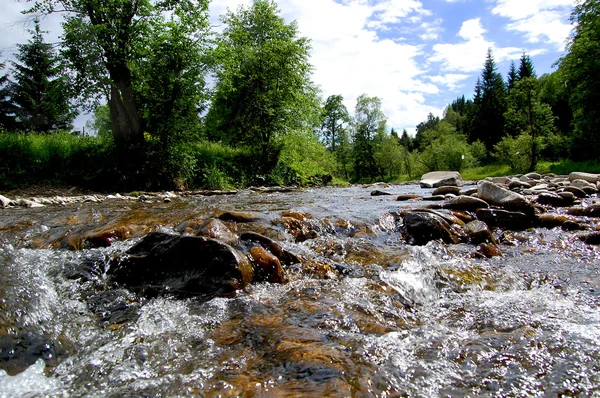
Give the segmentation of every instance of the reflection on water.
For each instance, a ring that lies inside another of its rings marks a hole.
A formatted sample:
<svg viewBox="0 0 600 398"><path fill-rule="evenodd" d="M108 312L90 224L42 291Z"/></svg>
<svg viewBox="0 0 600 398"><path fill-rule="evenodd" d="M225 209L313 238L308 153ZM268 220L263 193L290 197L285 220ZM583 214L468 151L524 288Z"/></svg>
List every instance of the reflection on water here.
<svg viewBox="0 0 600 398"><path fill-rule="evenodd" d="M425 247L406 247L387 213L415 204L394 202L392 197L371 197L369 188L356 187L273 194L242 193L236 196L187 198L169 203L112 202L30 210L3 210L0 217L0 365L0 396L191 396L407 396L596 396L600 394L599 256L596 248L585 246L570 234L551 230L533 230L521 233L516 246L501 246L505 256L487 260L471 259L464 245L446 247L434 241ZM263 283L252 285L234 298L197 299L143 298L107 282L102 267L110 258L132 246L138 237L151 230L178 231L183 223L206 219L226 209L263 212L266 221L252 227L277 238L283 247L315 264L332 265L326 274L295 267L286 269L290 283L281 285ZM74 236L107 226L129 230L108 247L75 251L56 248ZM310 214L316 236L298 242L273 221L288 209ZM396 194L420 191L417 187L395 186L387 189Z"/></svg>

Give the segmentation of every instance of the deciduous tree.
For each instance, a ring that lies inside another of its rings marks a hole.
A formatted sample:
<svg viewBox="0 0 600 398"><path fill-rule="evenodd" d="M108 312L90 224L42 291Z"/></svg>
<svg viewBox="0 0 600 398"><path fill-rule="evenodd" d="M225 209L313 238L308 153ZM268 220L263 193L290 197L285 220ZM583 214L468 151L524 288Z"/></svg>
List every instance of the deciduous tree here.
<svg viewBox="0 0 600 398"><path fill-rule="evenodd" d="M358 97L355 111L353 140L354 146L354 170L356 181L364 177L369 177L373 180L382 174L377 165L375 157L375 145L377 135L385 135L387 119L381 108L381 99L377 97L370 97L365 94Z"/></svg>

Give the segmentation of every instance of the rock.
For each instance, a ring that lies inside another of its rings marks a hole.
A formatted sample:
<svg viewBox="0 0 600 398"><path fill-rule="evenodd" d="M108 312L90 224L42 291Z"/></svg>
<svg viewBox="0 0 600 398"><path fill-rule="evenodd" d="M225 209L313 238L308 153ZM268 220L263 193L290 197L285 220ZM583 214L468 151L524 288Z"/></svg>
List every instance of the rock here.
<svg viewBox="0 0 600 398"><path fill-rule="evenodd" d="M446 199L445 196L441 195L434 195L436 196L431 196L423 197L422 200L425 201L442 201Z"/></svg>
<svg viewBox="0 0 600 398"><path fill-rule="evenodd" d="M590 189L597 190L597 185L593 184L581 179L579 179L571 181L570 186L579 188L583 190L587 193L587 190Z"/></svg>
<svg viewBox="0 0 600 398"><path fill-rule="evenodd" d="M567 220L561 225L561 229L565 231L577 231L584 230L589 228L586 224L581 224L573 220Z"/></svg>
<svg viewBox="0 0 600 398"><path fill-rule="evenodd" d="M231 221L241 223L260 221L264 221L265 219L264 215L260 214L261 213L249 212L231 211L227 211L219 214L217 218L223 221Z"/></svg>
<svg viewBox="0 0 600 398"><path fill-rule="evenodd" d="M454 186L443 186L438 188L433 191L432 196L441 195L451 194L458 195L461 189L460 187Z"/></svg>
<svg viewBox="0 0 600 398"><path fill-rule="evenodd" d="M456 216L452 211L444 209L437 209L437 210L426 208L422 208L417 211L422 212L420 211L429 213L434 214L442 218L452 225L455 224L462 227L466 224L462 219Z"/></svg>
<svg viewBox="0 0 600 398"><path fill-rule="evenodd" d="M43 204L35 202L31 200L23 199L21 199L17 204L20 206L28 208L36 208L45 207Z"/></svg>
<svg viewBox="0 0 600 398"><path fill-rule="evenodd" d="M265 236L255 232L248 231L244 232L240 235L240 240L245 241L249 241L258 243L263 246L278 258L284 265L288 265L297 264L301 262L299 258L294 254L282 248L278 243L271 239Z"/></svg>
<svg viewBox="0 0 600 398"><path fill-rule="evenodd" d="M390 196L393 194L384 191L378 190L373 190L370 195L373 196Z"/></svg>
<svg viewBox="0 0 600 398"><path fill-rule="evenodd" d="M567 209L567 214L575 216L596 217L600 217L600 204L596 204L586 207L574 207Z"/></svg>
<svg viewBox="0 0 600 398"><path fill-rule="evenodd" d="M313 227L313 225L306 221L302 221L295 218L289 217L282 217L278 219L273 221L273 224L283 226L287 232L295 238L296 242L304 242L304 241L317 238L319 234Z"/></svg>
<svg viewBox="0 0 600 398"><path fill-rule="evenodd" d="M403 195L399 195L396 200L399 201L406 201L411 200L418 199L422 198L418 195L409 194L405 194Z"/></svg>
<svg viewBox="0 0 600 398"><path fill-rule="evenodd" d="M183 236L155 232L149 234L129 250L119 259L113 261L106 274L116 282L129 288L149 295L166 294L179 297L202 296L206 297L235 295L237 289L242 289L253 281L253 269L247 258L229 245L210 238Z"/></svg>
<svg viewBox="0 0 600 398"><path fill-rule="evenodd" d="M540 174L533 172L526 174L523 176L531 180L541 180L542 178L542 176Z"/></svg>
<svg viewBox="0 0 600 398"><path fill-rule="evenodd" d="M544 205L548 205L556 207L564 207L572 205L574 200L569 200L557 194L548 192L543 192L538 195L537 200L536 198L537 203Z"/></svg>
<svg viewBox="0 0 600 398"><path fill-rule="evenodd" d="M457 186L459 187L463 185L462 177L459 172L453 171L439 171L435 172L431 172L424 175L422 177L420 184L422 188L437 188L443 186Z"/></svg>
<svg viewBox="0 0 600 398"><path fill-rule="evenodd" d="M592 233L581 235L580 234L579 239L585 242L586 244L591 245L600 245L600 232L592 232Z"/></svg>
<svg viewBox="0 0 600 398"><path fill-rule="evenodd" d="M573 193L576 197L580 198L584 198L588 195L583 190L577 187L573 186L567 186L563 188L564 193L565 192L568 192Z"/></svg>
<svg viewBox="0 0 600 398"><path fill-rule="evenodd" d="M471 196L477 193L477 189L476 187L472 187L466 188L463 187L459 193L459 196Z"/></svg>
<svg viewBox="0 0 600 398"><path fill-rule="evenodd" d="M506 185L507 185L510 183L511 179L508 177L488 177L484 180L491 182L495 184Z"/></svg>
<svg viewBox="0 0 600 398"><path fill-rule="evenodd" d="M283 283L285 278L282 266L278 258L277 257L260 246L254 246L249 252L250 259L252 263L254 272L254 280L258 282Z"/></svg>
<svg viewBox="0 0 600 398"><path fill-rule="evenodd" d="M509 184L508 185L509 189L513 190L514 189L527 189L531 188L532 185L529 183L524 181L518 180L514 179L516 180L511 180Z"/></svg>
<svg viewBox="0 0 600 398"><path fill-rule="evenodd" d="M462 237L459 233L453 229L448 222L441 217L437 215L429 213L416 211L406 213L404 217L404 225L408 240L412 243L418 245L424 245L430 241L440 239L446 243L452 244L456 244L460 242Z"/></svg>
<svg viewBox="0 0 600 398"><path fill-rule="evenodd" d="M7 207L15 204L15 201L12 200L2 195L0 195L0 205L2 208L6 208Z"/></svg>
<svg viewBox="0 0 600 398"><path fill-rule="evenodd" d="M553 213L543 213L545 214L538 215L537 219L538 223L541 227L548 228L552 228L562 226L565 222L569 220L567 216Z"/></svg>
<svg viewBox="0 0 600 398"><path fill-rule="evenodd" d="M488 204L502 207L508 210L518 211L533 217L535 213L533 206L525 199L525 197L517 193L510 191L488 181L480 181L477 188L478 189L477 194L479 198L487 202Z"/></svg>
<svg viewBox="0 0 600 398"><path fill-rule="evenodd" d="M466 228L467 234L471 243L475 244L486 243L491 243L496 245L497 243L488 226L485 222L479 220L475 220L466 224Z"/></svg>
<svg viewBox="0 0 600 398"><path fill-rule="evenodd" d="M600 179L600 175L598 174L594 174L582 172L573 172L569 174L569 180L572 182L576 180L582 180L586 181L590 183L597 183Z"/></svg>
<svg viewBox="0 0 600 398"><path fill-rule="evenodd" d="M461 195L452 199L444 205L444 208L456 210L474 211L480 208L488 208L489 204L483 200L474 197Z"/></svg>
<svg viewBox="0 0 600 398"><path fill-rule="evenodd" d="M212 218L199 227L199 231L198 231L201 235L216 239L226 243L231 244L237 242L238 238L223 222L217 219Z"/></svg>
<svg viewBox="0 0 600 398"><path fill-rule="evenodd" d="M284 217L289 217L294 218L300 221L304 221L311 217L310 216L310 215L297 211L285 211L280 214Z"/></svg>
<svg viewBox="0 0 600 398"><path fill-rule="evenodd" d="M491 227L498 227L511 230L523 230L531 227L532 223L531 218L521 212L514 212L505 210L493 209L478 209L476 213L477 217Z"/></svg>
<svg viewBox="0 0 600 398"><path fill-rule="evenodd" d="M476 250L473 254L473 257L478 258L490 258L498 256L502 256L502 253L496 245L488 243L483 243L479 245L478 246Z"/></svg>

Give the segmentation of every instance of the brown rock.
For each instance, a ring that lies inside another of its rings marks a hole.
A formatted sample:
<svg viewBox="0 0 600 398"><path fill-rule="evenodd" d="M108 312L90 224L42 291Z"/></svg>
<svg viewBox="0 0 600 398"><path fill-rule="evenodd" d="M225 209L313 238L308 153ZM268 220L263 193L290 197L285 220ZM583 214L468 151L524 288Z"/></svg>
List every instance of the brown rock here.
<svg viewBox="0 0 600 398"><path fill-rule="evenodd" d="M240 234L240 240L254 242L258 243L264 247L277 257L283 264L288 265L297 264L301 262L298 256L282 248L278 243L271 239L265 236L255 232L247 231Z"/></svg>
<svg viewBox="0 0 600 398"><path fill-rule="evenodd" d="M254 280L258 282L283 283L284 281L284 275L282 266L278 258L260 246L255 246L249 251L250 259L252 263L254 272Z"/></svg>
<svg viewBox="0 0 600 398"><path fill-rule="evenodd" d="M567 220L568 222L568 217L564 215L560 215L555 213L544 213L546 214L541 214L537 216L538 223L541 227L548 228L552 228L562 226Z"/></svg>
<svg viewBox="0 0 600 398"><path fill-rule="evenodd" d="M264 221L265 219L264 215L260 214L261 213L249 212L231 211L227 211L219 214L217 218L223 221L231 221L240 223L260 221Z"/></svg>
<svg viewBox="0 0 600 398"><path fill-rule="evenodd" d="M437 188L433 191L432 196L441 195L451 194L458 195L461 190L461 188L456 186L444 186Z"/></svg>
<svg viewBox="0 0 600 398"><path fill-rule="evenodd" d="M474 211L480 208L487 208L489 207L488 203L481 199L470 196L462 195L452 199L443 206L448 209L459 210Z"/></svg>
<svg viewBox="0 0 600 398"><path fill-rule="evenodd" d="M406 213L404 217L404 225L408 240L417 245L423 245L432 240L440 239L447 243L458 244L465 235L453 229L449 223L440 216L429 213L416 211Z"/></svg>
<svg viewBox="0 0 600 398"><path fill-rule="evenodd" d="M496 245L488 243L483 243L479 245L478 246L476 250L473 254L473 257L478 258L490 258L498 256L502 256L502 253Z"/></svg>
<svg viewBox="0 0 600 398"><path fill-rule="evenodd" d="M487 224L492 227L498 227L511 230L523 230L532 227L532 220L526 214L519 212L513 212L505 210L493 209L479 209L476 213L478 218Z"/></svg>
<svg viewBox="0 0 600 398"><path fill-rule="evenodd" d="M219 240L226 243L231 244L235 243L239 239L224 223L217 219L211 218L201 226L199 230L199 234L212 238Z"/></svg>
<svg viewBox="0 0 600 398"><path fill-rule="evenodd" d="M390 196L393 194L384 191L378 190L373 190L370 195L373 196Z"/></svg>
<svg viewBox="0 0 600 398"><path fill-rule="evenodd" d="M419 199L422 198L418 195L409 194L405 194L403 195L399 195L396 200L399 201L406 201L415 199Z"/></svg>
<svg viewBox="0 0 600 398"><path fill-rule="evenodd" d="M466 224L467 234L471 243L475 244L486 243L491 243L496 245L497 243L494 237L485 222L479 220L475 220Z"/></svg>

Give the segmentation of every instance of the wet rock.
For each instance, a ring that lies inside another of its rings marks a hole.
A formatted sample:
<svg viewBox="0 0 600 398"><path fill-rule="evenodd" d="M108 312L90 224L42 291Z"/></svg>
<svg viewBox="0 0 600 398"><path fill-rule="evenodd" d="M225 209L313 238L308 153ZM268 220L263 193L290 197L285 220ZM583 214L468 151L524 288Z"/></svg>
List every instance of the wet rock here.
<svg viewBox="0 0 600 398"><path fill-rule="evenodd" d="M23 371L36 362L40 357L49 366L56 366L67 354L60 341L41 335L35 331L25 331L19 330L16 334L10 333L4 333L0 334L0 367L10 375L15 375Z"/></svg>
<svg viewBox="0 0 600 398"><path fill-rule="evenodd" d="M531 180L541 180L542 178L542 176L540 174L533 172L526 174L523 176Z"/></svg>
<svg viewBox="0 0 600 398"><path fill-rule="evenodd" d="M405 201L418 199L422 198L418 195L410 194L403 194L405 195L400 195L395 199L398 201Z"/></svg>
<svg viewBox="0 0 600 398"><path fill-rule="evenodd" d="M489 204L481 199L470 196L461 195L454 198L443 206L448 209L470 211L474 211L480 208L488 208Z"/></svg>
<svg viewBox="0 0 600 398"><path fill-rule="evenodd" d="M483 243L478 245L475 252L473 253L473 257L478 258L490 258L500 256L502 256L502 253L496 245L489 243Z"/></svg>
<svg viewBox="0 0 600 398"><path fill-rule="evenodd" d="M178 297L201 296L231 296L251 282L253 278L253 271L248 259L230 246L211 238L182 236L154 232L149 234L136 245L126 252L125 256L113 262L106 273L116 282L147 294L168 294Z"/></svg>
<svg viewBox="0 0 600 398"><path fill-rule="evenodd" d="M596 204L586 207L574 207L567 209L567 214L575 216L596 217L600 217L600 204Z"/></svg>
<svg viewBox="0 0 600 398"><path fill-rule="evenodd" d="M516 180L511 180L509 184L508 183L508 188L512 190L517 189L528 189L532 187L533 186L529 183L524 181L518 180L514 179Z"/></svg>
<svg viewBox="0 0 600 398"><path fill-rule="evenodd" d="M406 213L404 217L404 226L408 242L418 245L423 245L432 240L436 240L440 239L446 243L455 244L459 243L463 237L458 231L454 230L448 222L441 217L437 215L429 213L416 211Z"/></svg>
<svg viewBox="0 0 600 398"><path fill-rule="evenodd" d="M318 237L319 233L315 230L311 224L306 221L301 221L295 218L289 217L282 217L272 222L276 225L282 225L288 233L293 236L296 242L303 242L310 239L314 239Z"/></svg>
<svg viewBox="0 0 600 398"><path fill-rule="evenodd" d="M488 226L485 222L479 220L475 220L466 224L466 228L467 234L471 243L475 244L486 243L491 243L496 245L497 243Z"/></svg>
<svg viewBox="0 0 600 398"><path fill-rule="evenodd" d="M304 221L311 217L310 216L310 215L297 211L285 211L280 214L284 217L289 217L294 218L300 221Z"/></svg>
<svg viewBox="0 0 600 398"><path fill-rule="evenodd" d="M450 210L444 209L436 209L422 208L417 211L427 212L438 216L444 219L452 225L455 224L459 226L464 226L465 224L463 220L455 216Z"/></svg>
<svg viewBox="0 0 600 398"><path fill-rule="evenodd" d="M441 195L451 194L458 195L461 190L461 188L457 186L443 186L438 188L433 191L432 196Z"/></svg>
<svg viewBox="0 0 600 398"><path fill-rule="evenodd" d="M573 194L578 198L584 198L588 195L582 189L574 186L567 186L562 189L566 192L574 193Z"/></svg>
<svg viewBox="0 0 600 398"><path fill-rule="evenodd" d="M277 257L260 246L256 246L250 249L249 254L250 259L253 266L254 274L254 281L260 282L281 283L285 281L283 269L281 263Z"/></svg>
<svg viewBox="0 0 600 398"><path fill-rule="evenodd" d="M523 213L497 209L480 209L476 211L477 218L483 221L491 227L498 227L511 230L523 230L532 227L532 219Z"/></svg>
<svg viewBox="0 0 600 398"><path fill-rule="evenodd" d="M589 229L588 225L582 224L573 220L567 220L561 225L561 229L565 231L577 231Z"/></svg>
<svg viewBox="0 0 600 398"><path fill-rule="evenodd" d="M582 180L586 181L590 183L597 183L599 180L600 175L599 174L595 174L580 172L573 172L569 174L569 180L572 182L576 180Z"/></svg>
<svg viewBox="0 0 600 398"><path fill-rule="evenodd" d="M35 201L24 199L20 199L17 204L20 206L28 208L36 208L45 207L43 204L35 202Z"/></svg>
<svg viewBox="0 0 600 398"><path fill-rule="evenodd" d="M420 184L422 188L437 188L443 186L457 186L459 187L463 185L463 181L461 176L459 172L453 171L438 171L436 172L431 172L424 175L422 177Z"/></svg>
<svg viewBox="0 0 600 398"><path fill-rule="evenodd" d="M474 218L472 215L462 211L450 210L450 211L453 215L461 220L465 223L466 223L470 222L474 220Z"/></svg>
<svg viewBox="0 0 600 398"><path fill-rule="evenodd" d="M288 265L297 264L301 262L300 258L294 254L282 248L278 243L271 239L265 236L255 232L247 231L240 234L240 240L254 242L258 243L264 247L277 257L284 265Z"/></svg>
<svg viewBox="0 0 600 398"><path fill-rule="evenodd" d="M511 179L510 177L503 176L501 177L487 177L485 180L495 184L503 185L507 185L510 183Z"/></svg>
<svg viewBox="0 0 600 398"><path fill-rule="evenodd" d="M574 197L570 200L560 195L554 193L546 192L542 192L537 196L536 202L543 205L548 205L556 207L564 207L572 205L574 201Z"/></svg>
<svg viewBox="0 0 600 398"><path fill-rule="evenodd" d="M0 195L0 207L5 208L7 207L15 204L15 201L12 200L2 195Z"/></svg>
<svg viewBox="0 0 600 398"><path fill-rule="evenodd" d="M600 245L600 232L596 231L588 234L579 235L579 239L589 245Z"/></svg>
<svg viewBox="0 0 600 398"><path fill-rule="evenodd" d="M434 195L436 196L431 196L423 197L422 200L425 201L442 201L446 199L445 196L441 195Z"/></svg>
<svg viewBox="0 0 600 398"><path fill-rule="evenodd" d="M569 220L567 216L553 213L544 213L537 216L538 223L541 227L548 228L552 228L562 226L565 222Z"/></svg>
<svg viewBox="0 0 600 398"><path fill-rule="evenodd" d="M576 187L581 189L588 194L596 192L597 188L596 184L593 184L588 182L584 180L579 179L577 180L571 181L570 187Z"/></svg>
<svg viewBox="0 0 600 398"><path fill-rule="evenodd" d="M477 188L478 189L477 193L478 197L491 205L502 207L508 210L518 211L532 217L535 213L533 206L520 194L510 191L488 181L480 181Z"/></svg>
<svg viewBox="0 0 600 398"><path fill-rule="evenodd" d="M370 195L373 196L390 196L393 194L384 191L378 190L373 190Z"/></svg>
<svg viewBox="0 0 600 398"><path fill-rule="evenodd" d="M198 233L202 235L219 240L226 243L231 244L237 242L238 238L224 223L217 219L211 218L200 226Z"/></svg>
<svg viewBox="0 0 600 398"><path fill-rule="evenodd" d="M249 212L231 211L227 211L219 214L217 218L223 221L231 221L241 223L253 222L258 221L264 221L265 219L264 215L260 214L261 213Z"/></svg>
<svg viewBox="0 0 600 398"><path fill-rule="evenodd" d="M88 307L97 317L100 322L106 324L107 326L123 324L127 322L135 322L139 317L139 303L136 302L135 297L131 293L121 289L105 291L91 297L87 303Z"/></svg>

